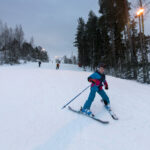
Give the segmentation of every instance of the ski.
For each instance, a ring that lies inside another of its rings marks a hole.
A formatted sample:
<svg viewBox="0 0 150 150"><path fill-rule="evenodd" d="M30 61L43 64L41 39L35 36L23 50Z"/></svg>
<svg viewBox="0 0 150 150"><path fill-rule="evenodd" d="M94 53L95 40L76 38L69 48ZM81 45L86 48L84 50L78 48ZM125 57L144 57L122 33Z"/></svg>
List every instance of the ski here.
<svg viewBox="0 0 150 150"><path fill-rule="evenodd" d="M109 124L109 122L108 121L104 121L99 119L94 116L90 116L86 115L79 110L76 110L72 108L69 106L68 108L69 110L78 114L81 114L90 118L103 124Z"/></svg>
<svg viewBox="0 0 150 150"><path fill-rule="evenodd" d="M111 107L106 107L103 100L100 101L104 104L104 106L105 108L113 119L115 120L119 120L119 119L116 115L112 110Z"/></svg>
<svg viewBox="0 0 150 150"><path fill-rule="evenodd" d="M113 112L111 108L106 108L105 106L105 108L114 120L119 120L115 113Z"/></svg>

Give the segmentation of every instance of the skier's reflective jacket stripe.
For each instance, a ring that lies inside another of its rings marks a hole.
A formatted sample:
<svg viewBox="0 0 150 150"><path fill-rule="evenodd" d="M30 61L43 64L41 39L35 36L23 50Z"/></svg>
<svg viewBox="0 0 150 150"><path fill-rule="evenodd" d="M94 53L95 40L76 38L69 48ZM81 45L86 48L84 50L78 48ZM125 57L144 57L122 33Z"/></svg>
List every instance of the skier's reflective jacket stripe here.
<svg viewBox="0 0 150 150"><path fill-rule="evenodd" d="M104 83L105 87L107 86L108 88L108 84L105 78L105 74L101 74L97 71L95 72L91 75L88 77L88 81L91 79L95 79L96 80L96 84L92 83L91 86L91 87L96 86L98 86L101 91Z"/></svg>

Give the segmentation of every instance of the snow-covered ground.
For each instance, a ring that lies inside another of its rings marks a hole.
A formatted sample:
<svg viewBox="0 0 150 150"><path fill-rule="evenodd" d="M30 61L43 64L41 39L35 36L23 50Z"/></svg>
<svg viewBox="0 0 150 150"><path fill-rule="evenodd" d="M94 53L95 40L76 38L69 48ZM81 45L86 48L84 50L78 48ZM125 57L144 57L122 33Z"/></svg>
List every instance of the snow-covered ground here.
<svg viewBox="0 0 150 150"><path fill-rule="evenodd" d="M150 141L149 143L150 136L150 85L141 84L134 81L124 80L108 76L106 77L109 84L109 89L107 92L110 98L112 107L118 116L120 121L114 121L105 110L100 100L101 98L97 95L91 109L99 118L110 121L110 125L104 125L83 116L71 112L66 109L62 110L61 109L63 105L89 85L87 78L92 72L85 72L74 65L62 65L60 70L55 70L55 64L42 64L42 68L38 68L37 63L32 63L28 64L11 66L0 66L0 150L150 150ZM78 109L83 105L89 94L89 89L79 97L71 105L72 107Z"/></svg>

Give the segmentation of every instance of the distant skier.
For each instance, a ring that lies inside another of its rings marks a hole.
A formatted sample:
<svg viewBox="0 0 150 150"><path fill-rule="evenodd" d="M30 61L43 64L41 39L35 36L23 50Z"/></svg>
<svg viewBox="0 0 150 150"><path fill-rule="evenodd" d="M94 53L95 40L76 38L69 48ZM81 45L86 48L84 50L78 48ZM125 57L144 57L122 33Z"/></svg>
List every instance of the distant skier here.
<svg viewBox="0 0 150 150"><path fill-rule="evenodd" d="M41 66L41 61L38 62L39 66L40 68Z"/></svg>
<svg viewBox="0 0 150 150"><path fill-rule="evenodd" d="M91 105L94 100L96 93L97 92L102 98L106 108L107 106L108 108L110 107L110 103L109 98L103 89L103 84L105 85L105 89L108 90L108 86L107 82L105 78L104 70L105 66L102 62L101 64L99 64L97 71L90 76L88 77L88 81L92 83L91 86L91 90L89 96L82 109L81 110L84 114L89 115L93 115L91 111L90 110Z"/></svg>
<svg viewBox="0 0 150 150"><path fill-rule="evenodd" d="M58 70L60 66L60 64L58 62L56 65L56 70Z"/></svg>

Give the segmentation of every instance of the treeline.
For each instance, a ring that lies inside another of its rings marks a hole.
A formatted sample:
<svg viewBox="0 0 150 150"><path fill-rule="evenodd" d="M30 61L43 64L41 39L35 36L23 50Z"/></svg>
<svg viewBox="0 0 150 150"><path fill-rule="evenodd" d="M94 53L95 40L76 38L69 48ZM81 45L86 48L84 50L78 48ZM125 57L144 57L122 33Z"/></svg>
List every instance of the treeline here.
<svg viewBox="0 0 150 150"><path fill-rule="evenodd" d="M24 38L24 33L21 25L15 27L15 29L13 29L10 27L8 27L6 23L4 25L1 20L0 23L0 64L15 64L20 62L20 60L27 61L47 61L49 60L47 52L40 46L34 46L34 40L32 37L30 42L27 42Z"/></svg>
<svg viewBox="0 0 150 150"><path fill-rule="evenodd" d="M77 64L77 60L76 56L72 56L69 58L66 56L64 56L63 59L64 63L67 64Z"/></svg>
<svg viewBox="0 0 150 150"><path fill-rule="evenodd" d="M78 23L77 31L75 39L75 45L78 49L78 60L80 65L84 67L89 67L93 70L95 70L98 64L101 62L105 63L107 66L107 73L111 74L111 75L123 78L130 79L134 79L146 83L150 83L150 65L148 57L150 49L150 36L145 36L142 32L138 33L137 29L137 25L136 18L131 18L129 13L130 7L130 3L126 0L99 0L99 8L100 17L96 16L92 10L89 13L87 22L85 22L83 18L79 18ZM142 47L141 44L141 36L142 38ZM138 22L138 17L137 20Z"/></svg>
<svg viewBox="0 0 150 150"><path fill-rule="evenodd" d="M71 64L77 64L78 61L76 56L72 55L71 57L67 57L66 55L64 56L59 58L59 57L55 59L55 62L58 63Z"/></svg>

